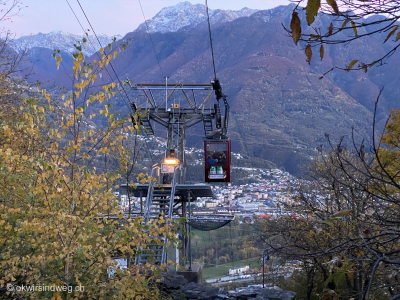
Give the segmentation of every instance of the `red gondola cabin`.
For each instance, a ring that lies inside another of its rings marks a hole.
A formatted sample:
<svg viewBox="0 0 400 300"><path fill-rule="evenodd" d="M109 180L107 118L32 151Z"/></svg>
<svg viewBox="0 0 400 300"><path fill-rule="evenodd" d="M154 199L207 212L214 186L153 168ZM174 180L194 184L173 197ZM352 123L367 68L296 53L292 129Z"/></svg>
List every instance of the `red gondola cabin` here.
<svg viewBox="0 0 400 300"><path fill-rule="evenodd" d="M231 155L230 143L230 139L224 140L216 140L208 139L204 141L205 163L205 182L230 182Z"/></svg>

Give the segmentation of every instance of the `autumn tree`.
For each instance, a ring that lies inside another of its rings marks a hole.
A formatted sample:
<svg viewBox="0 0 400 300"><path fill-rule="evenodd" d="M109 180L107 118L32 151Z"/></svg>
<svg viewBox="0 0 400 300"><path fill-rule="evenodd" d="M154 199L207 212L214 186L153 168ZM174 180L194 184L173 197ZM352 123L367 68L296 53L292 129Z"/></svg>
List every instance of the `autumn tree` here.
<svg viewBox="0 0 400 300"><path fill-rule="evenodd" d="M348 43L370 36L381 35L381 43L388 43L388 49L386 53L372 59L364 61L357 59L350 61L346 67L340 66L336 66L348 70L357 68L366 71L375 65L382 64L397 50L399 46L400 33L398 21L400 17L400 3L394 0L384 1L373 0L369 1L358 0L354 1L342 0L328 0L324 1L316 0L308 0L306 4L304 0L292 1L298 4L293 11L290 25L290 29L286 29L290 34L296 44L300 41L305 42L305 52L307 57L307 61L310 61L313 54L312 48L316 49L322 59L324 55L324 45L330 45ZM325 28L318 21L318 14L330 16L330 25Z"/></svg>
<svg viewBox="0 0 400 300"><path fill-rule="evenodd" d="M308 281L306 295L309 300L318 293L330 297L341 297L359 299L381 298L386 299L397 299L400 294L399 276L400 266L400 248L399 213L400 201L398 157L400 152L398 140L399 132L400 110L392 110L390 119L386 126L386 130L380 139L374 136L373 143L367 152L366 145L353 143L351 148L345 148L342 140L334 144L327 135L330 147L327 153L321 149L320 156L311 167L311 176L313 180L304 184L299 190L295 206L291 205L287 209L295 212L260 223L261 237L272 252L286 259L298 259L303 260L305 275Z"/></svg>
<svg viewBox="0 0 400 300"><path fill-rule="evenodd" d="M359 277L369 269L367 265L359 265L358 260L363 250L359 249L355 246L358 235L358 221L364 218L362 214L368 202L367 194L354 185L345 188L337 179L341 178L344 182L351 183L343 177L345 173L338 170L334 167L334 156L330 155L323 161L324 157L314 162L311 168L313 181L305 182L298 190L298 195L294 204L281 203L286 211L274 218L258 221L257 226L261 232L261 237L270 253L286 260L301 260L303 264L302 276L306 281L304 293L307 299L314 299L318 293L327 299L334 295L348 298L358 298L361 294L362 287L359 286ZM360 174L353 174L360 182L367 180ZM355 217L349 219L350 214Z"/></svg>
<svg viewBox="0 0 400 300"><path fill-rule="evenodd" d="M116 83L104 84L94 92L91 87L121 50L110 45L108 50L100 48L99 59L87 61L82 52L83 45L76 45L77 52L72 55L74 88L57 97L44 90L30 96L29 91L19 86L24 92L5 109L0 109L0 284L0 297L19 299L160 299L156 284L164 267L149 264L142 266L131 265L123 270L112 257L134 257L142 246L151 242L161 243L159 235L168 235L173 242L175 236L174 230L163 218L144 224L142 218L125 218L114 192L122 175L118 169L103 169L99 167L99 160L104 154L114 153L126 166L129 149L124 141L127 135L133 135L135 128L125 124L130 118L130 114L122 116L113 111L113 101L121 86ZM21 291L20 286L31 286L34 291L28 292ZM62 59L55 50L56 65L62 64ZM10 93L14 87L8 85L0 93ZM54 289L43 292L44 285ZM55 287L72 287L68 289L55 290Z"/></svg>

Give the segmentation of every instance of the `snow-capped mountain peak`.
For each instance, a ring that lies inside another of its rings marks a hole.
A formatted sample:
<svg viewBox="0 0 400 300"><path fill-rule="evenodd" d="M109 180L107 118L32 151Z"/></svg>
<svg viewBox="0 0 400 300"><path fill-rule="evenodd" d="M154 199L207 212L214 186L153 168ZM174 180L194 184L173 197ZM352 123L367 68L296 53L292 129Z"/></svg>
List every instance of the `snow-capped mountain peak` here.
<svg viewBox="0 0 400 300"><path fill-rule="evenodd" d="M34 35L24 36L14 40L9 44L18 52L31 49L31 48L38 47L47 48L52 50L56 49L69 53L77 52L73 44L82 43L83 38L89 39L85 46L82 50L85 55L89 56L96 52L100 47L100 46L96 38L92 35L87 36L83 35L82 36L68 33L61 31L52 31L49 33L39 33ZM104 35L100 35L99 38L101 44L105 46L113 40L113 37L106 36ZM121 38L121 36L116 36L117 39Z"/></svg>
<svg viewBox="0 0 400 300"><path fill-rule="evenodd" d="M146 23L142 23L137 29L137 31L148 30L150 33L159 32L163 33L168 32L175 32L183 28L189 30L207 19L206 9L205 5L199 4L194 5L187 1L185 2L181 2L174 6L164 8L150 20L147 20ZM249 8L244 8L238 11L216 9L216 10L209 9L210 20L211 24L229 22L240 17L249 16L257 11Z"/></svg>
<svg viewBox="0 0 400 300"><path fill-rule="evenodd" d="M189 30L207 20L206 8L205 5L199 4L194 5L187 1L179 3L174 6L164 8L152 18L139 26L135 31L149 31L150 33L159 32L163 33L170 32L175 32L182 29ZM13 41L9 44L18 52L28 50L35 47L40 47L53 50L57 49L71 54L76 51L74 44L81 43L83 38L89 39L82 51L87 57L99 50L100 46L96 38L92 35L89 36L72 34L61 31L53 31L49 33L39 33L34 35L24 36ZM238 11L215 9L216 10L209 9L210 20L212 25L219 24L232 21L238 18L249 16L258 11L248 8L244 8ZM113 37L103 35L98 36L103 47L113 41ZM123 37L119 36L115 38L119 39Z"/></svg>

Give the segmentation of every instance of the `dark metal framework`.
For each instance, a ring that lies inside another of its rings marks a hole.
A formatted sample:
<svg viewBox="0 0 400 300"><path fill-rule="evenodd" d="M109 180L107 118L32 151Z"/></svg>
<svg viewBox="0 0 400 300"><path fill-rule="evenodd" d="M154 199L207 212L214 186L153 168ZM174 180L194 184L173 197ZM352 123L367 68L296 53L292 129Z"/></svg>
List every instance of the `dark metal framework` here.
<svg viewBox="0 0 400 300"><path fill-rule="evenodd" d="M165 158L170 160L179 159L179 165L174 168L179 168L179 172L174 172L174 176L168 173L168 167L163 174L163 168L153 166L153 170L159 170L159 183L163 185L159 187L143 186L148 187L145 208L141 199L141 211L146 217L146 212L150 217L167 209L171 215L182 217L189 216L186 226L190 237L183 237L183 255L191 257L190 228L189 224L202 230L210 230L219 228L229 223L234 218L227 216L219 219L215 217L203 219L191 218L190 203L202 196L210 197L212 194L210 186L185 185L186 166L185 151L185 141L187 129L203 121L205 141L211 144L225 145L225 154L228 159L225 165L229 164L224 170L226 176L212 181L230 181L230 141L226 136L228 123L229 107L226 98L217 79L209 84L176 84L168 83L166 78L165 84L145 83L137 83L132 89L143 92L146 106L138 108L136 103L131 103L132 110L138 113L137 124L134 117L131 118L134 125L140 125L148 136L154 135L155 131L152 122L159 124L167 130L167 146ZM163 262L165 250L165 246L154 249L152 242L140 251L144 253L137 259L137 263L148 261L148 257L157 257L158 261ZM225 109L224 116L222 116L219 102L223 98ZM212 105L209 101L214 91L218 102ZM140 198L145 195L145 189L137 188ZM180 92L179 97L184 101L176 101L177 92ZM203 91L203 96L196 95L197 91Z"/></svg>
<svg viewBox="0 0 400 300"><path fill-rule="evenodd" d="M131 104L132 108L135 112L139 110L139 121L147 135L154 135L154 129L152 121L167 129L167 146L166 157L174 157L178 158L183 168L180 180L177 182L181 184L185 182L185 174L186 162L184 150L185 148L185 137L187 129L203 121L204 129L204 135L206 140L212 140L229 141L226 136L228 123L229 107L226 98L222 91L219 81L215 80L209 84L169 83L162 84L154 83L138 83L131 88L142 92L146 100L146 107L137 108L136 104ZM214 91L218 102L213 105L209 105L209 101ZM178 103L177 104L174 97L178 92L182 92L179 96L185 100ZM219 100L223 99L225 110L224 116L222 116ZM200 97L196 95L196 91L210 91L204 96ZM226 182L230 181L230 173L222 180L212 180L215 182L221 181ZM168 175L165 175L162 183L169 183ZM225 172L230 171L230 167L226 168ZM229 154L229 165L230 163L230 152ZM165 94L161 93L165 90Z"/></svg>

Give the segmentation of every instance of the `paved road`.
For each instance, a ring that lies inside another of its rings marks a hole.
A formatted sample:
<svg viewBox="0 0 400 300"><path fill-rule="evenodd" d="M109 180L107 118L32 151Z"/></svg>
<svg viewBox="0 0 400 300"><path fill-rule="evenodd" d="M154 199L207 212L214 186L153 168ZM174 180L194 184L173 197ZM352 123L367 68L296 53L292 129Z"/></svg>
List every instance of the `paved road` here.
<svg viewBox="0 0 400 300"><path fill-rule="evenodd" d="M240 282L253 281L254 279L253 275L243 275L239 276L227 276L219 278L213 279L207 279L206 281L207 283L216 284L225 284L235 282Z"/></svg>
<svg viewBox="0 0 400 300"><path fill-rule="evenodd" d="M259 274L254 274L235 276L227 276L219 278L211 279L206 279L205 281L213 285L222 285L234 282L249 282L254 281L255 278L259 278L258 279L262 278L262 273L257 273ZM269 273L266 277L267 278L272 278L277 279L281 276L288 277L292 274L291 273L285 272L278 272L274 274Z"/></svg>

